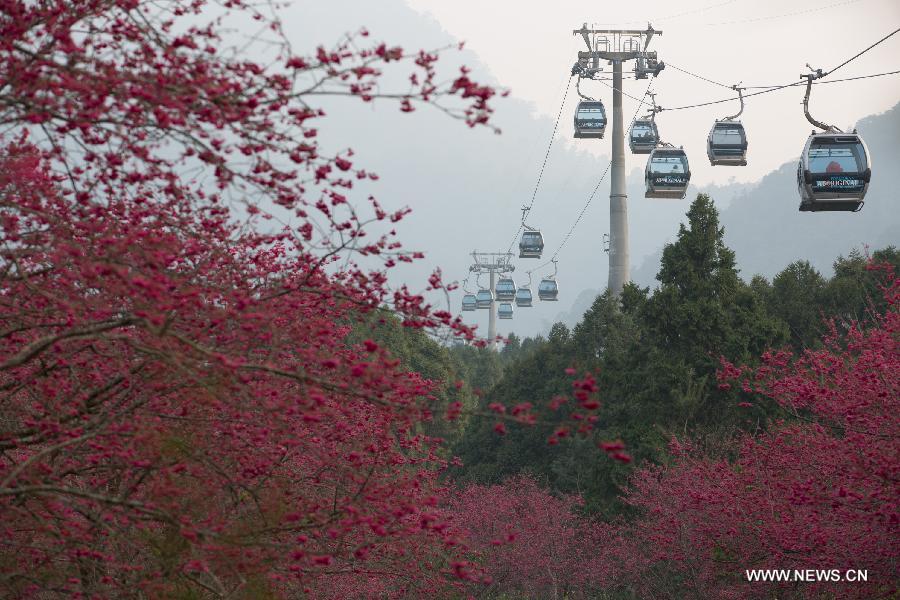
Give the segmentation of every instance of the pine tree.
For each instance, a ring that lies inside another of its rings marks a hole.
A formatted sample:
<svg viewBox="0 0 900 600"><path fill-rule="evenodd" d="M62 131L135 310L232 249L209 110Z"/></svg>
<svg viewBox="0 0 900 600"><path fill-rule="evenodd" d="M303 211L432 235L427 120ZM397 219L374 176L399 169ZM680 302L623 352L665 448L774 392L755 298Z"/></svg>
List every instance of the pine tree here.
<svg viewBox="0 0 900 600"><path fill-rule="evenodd" d="M640 309L640 320L646 331L647 343L636 349L632 364L638 375L629 395L640 399L645 418L671 429L683 430L697 426L734 425L737 414L734 398L726 398L715 389L714 375L722 356L733 361L752 361L768 348L782 344L786 339L785 327L780 321L765 313L763 300L739 278L734 252L725 245L723 228L712 200L706 195L700 193L687 212L688 224L680 226L677 240L664 248L658 279L661 286Z"/></svg>
<svg viewBox="0 0 900 600"><path fill-rule="evenodd" d="M789 328L792 346L797 350L813 346L824 330L824 320L821 310L821 303L826 281L821 275L808 261L801 260L793 262L773 279L770 312L782 319Z"/></svg>

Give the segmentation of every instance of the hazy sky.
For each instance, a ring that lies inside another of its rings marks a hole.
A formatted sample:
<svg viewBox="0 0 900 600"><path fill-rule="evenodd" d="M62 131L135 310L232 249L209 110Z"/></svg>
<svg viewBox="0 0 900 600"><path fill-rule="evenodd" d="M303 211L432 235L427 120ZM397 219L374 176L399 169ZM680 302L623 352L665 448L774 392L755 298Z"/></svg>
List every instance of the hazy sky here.
<svg viewBox="0 0 900 600"><path fill-rule="evenodd" d="M769 19L765 17L830 6L828 1L695 0L670 6L658 1L642 3L646 14L616 10L601 2L512 2L508 0L296 0L281 11L287 31L298 51L313 51L317 44L329 45L346 33L365 25L375 38L410 49L439 47L466 39L466 52L443 55L438 65L442 78L453 77L460 61L474 67L476 80L493 79L513 90L510 98L496 100L494 120L504 131L498 136L483 128L470 129L433 109L401 114L393 103L324 98L318 103L330 116L319 124L324 152L354 147L357 163L380 174L382 178L353 190L353 200L361 202L371 192L390 210L409 205L414 211L396 227L407 248L425 251L427 259L399 269L391 280L422 289L432 268L441 267L449 281L467 276L471 250L504 251L513 242L522 204L530 202L570 68L584 44L570 32L586 21L643 29L647 15L664 33L652 42L662 60L724 83L781 84L797 80L807 61L828 70L900 25L900 0L853 0L806 14ZM772 171L796 160L811 129L802 114L800 87L751 98L743 118L749 132L749 167L709 167L705 152L705 138L714 119L728 114L737 103L693 110L665 112L658 118L663 137L686 148L692 161L692 187L683 201L644 200L642 173L647 157L626 152L632 273L675 235L691 200L698 191L709 193L721 210L742 190ZM531 335L546 331L587 290L602 290L606 286L608 257L603 251L603 234L609 231L609 179L603 181L570 238L566 238L606 166L610 140L573 140L571 128L575 94L571 91L530 218L544 233L549 255L559 249L560 301L517 311L514 320L499 322L498 332ZM844 127L866 116L885 111L900 101L900 75L815 87L813 115ZM854 247L875 242L856 230L900 220L900 213L886 216L868 209L853 217L858 228L832 228L833 244L825 251L809 234L790 246L789 258L762 271L771 276L796 258L816 258L823 265ZM654 83L663 107L726 98L731 92L667 68ZM791 168L772 186L779 210L764 214L783 228L809 229L817 224L838 224L847 215L798 213ZM900 46L900 33L834 75L844 77L894 70ZM516 260L516 283L527 282L527 272L545 261ZM900 168L891 156L873 157L877 174ZM463 315L486 332L486 310ZM641 95L649 81L626 81L625 92ZM611 90L593 81L593 92L611 104ZM552 270L550 266L535 270L532 285ZM629 120L637 103L625 98L626 115ZM458 312L461 291L452 296L450 309ZM714 187L732 178L749 184ZM762 20L714 26L705 24L756 19Z"/></svg>
<svg viewBox="0 0 900 600"><path fill-rule="evenodd" d="M570 32L585 22L606 28L645 28L648 21L664 33L652 41L649 49L658 51L660 60L724 84L779 85L796 80L808 62L817 68L830 69L900 26L900 0L698 0L623 2L564 0L543 2L512 0L406 0L410 6L435 18L450 34L465 41L503 85L509 86L517 97L531 101L542 115L556 117L569 69L585 43ZM705 157L705 139L714 119L736 113L738 102L682 111L664 112L657 118L663 138L687 149L695 183L753 181L799 154L811 128L802 114L802 86L749 99L742 119L749 133L749 164L745 167L711 167ZM814 117L844 128L859 118L891 108L900 97L900 74L862 81L814 87L811 108ZM730 91L667 67L653 85L659 105L673 107L730 97ZM900 33L838 71L836 78L899 70ZM648 83L632 79L626 80L624 92L640 97ZM576 143L598 154L609 153L609 140ZM586 84L607 103L611 106L611 90L596 82ZM625 97L626 121L634 111L636 103ZM628 156L629 169L642 160L640 156ZM578 97L570 92L571 109Z"/></svg>

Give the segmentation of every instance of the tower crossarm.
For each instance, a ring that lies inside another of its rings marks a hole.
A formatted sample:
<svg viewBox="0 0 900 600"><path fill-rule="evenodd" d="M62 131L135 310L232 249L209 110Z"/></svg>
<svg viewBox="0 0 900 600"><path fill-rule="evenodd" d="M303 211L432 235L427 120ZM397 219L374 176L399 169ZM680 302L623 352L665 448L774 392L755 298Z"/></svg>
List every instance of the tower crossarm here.
<svg viewBox="0 0 900 600"><path fill-rule="evenodd" d="M650 25L644 30L616 29L600 29L588 28L586 22L581 28L573 31L573 35L581 35L589 51L597 51L602 46L604 51L619 52L635 51L641 49L646 50L654 35L662 35L662 30L656 30ZM630 47L635 45L639 47Z"/></svg>

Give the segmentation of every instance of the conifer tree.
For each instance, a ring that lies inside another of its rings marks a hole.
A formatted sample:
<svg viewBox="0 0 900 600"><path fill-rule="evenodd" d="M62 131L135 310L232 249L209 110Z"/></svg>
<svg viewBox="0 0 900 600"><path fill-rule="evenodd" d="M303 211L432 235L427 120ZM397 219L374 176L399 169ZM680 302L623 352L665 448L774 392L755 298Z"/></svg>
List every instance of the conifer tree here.
<svg viewBox="0 0 900 600"><path fill-rule="evenodd" d="M699 194L687 213L688 225L681 225L676 242L665 246L658 276L661 286L643 308L641 317L651 342L642 349L646 355L646 376L640 383L646 399L652 399L654 404L662 403L660 415L670 415L686 425L708 422L719 412L711 380L722 356L732 360L750 360L771 346L781 344L785 339L783 326L766 314L762 302L738 276L734 252L724 244L724 229L719 223L718 212L708 195Z"/></svg>

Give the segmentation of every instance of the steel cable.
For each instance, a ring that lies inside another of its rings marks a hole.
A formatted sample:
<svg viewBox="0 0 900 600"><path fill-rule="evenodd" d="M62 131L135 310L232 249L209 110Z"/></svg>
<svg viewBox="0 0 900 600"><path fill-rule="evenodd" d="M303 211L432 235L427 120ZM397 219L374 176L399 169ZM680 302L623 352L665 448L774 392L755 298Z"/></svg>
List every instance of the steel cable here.
<svg viewBox="0 0 900 600"><path fill-rule="evenodd" d="M595 197L611 166L611 160L607 165L597 184L568 232L552 256L550 260L526 272L529 276L535 271L542 269L548 265L552 264L569 240ZM638 115L652 86L653 81L651 80L648 85L643 98L641 99L629 124L629 128L632 126Z"/></svg>
<svg viewBox="0 0 900 600"><path fill-rule="evenodd" d="M532 196L531 200L527 208L523 213L522 220L506 252L510 253L518 237L524 226L524 219L533 207L536 197L556 135L561 116L564 109L571 83L572 77L570 76L568 80L563 99L561 103L551 136L539 174Z"/></svg>

